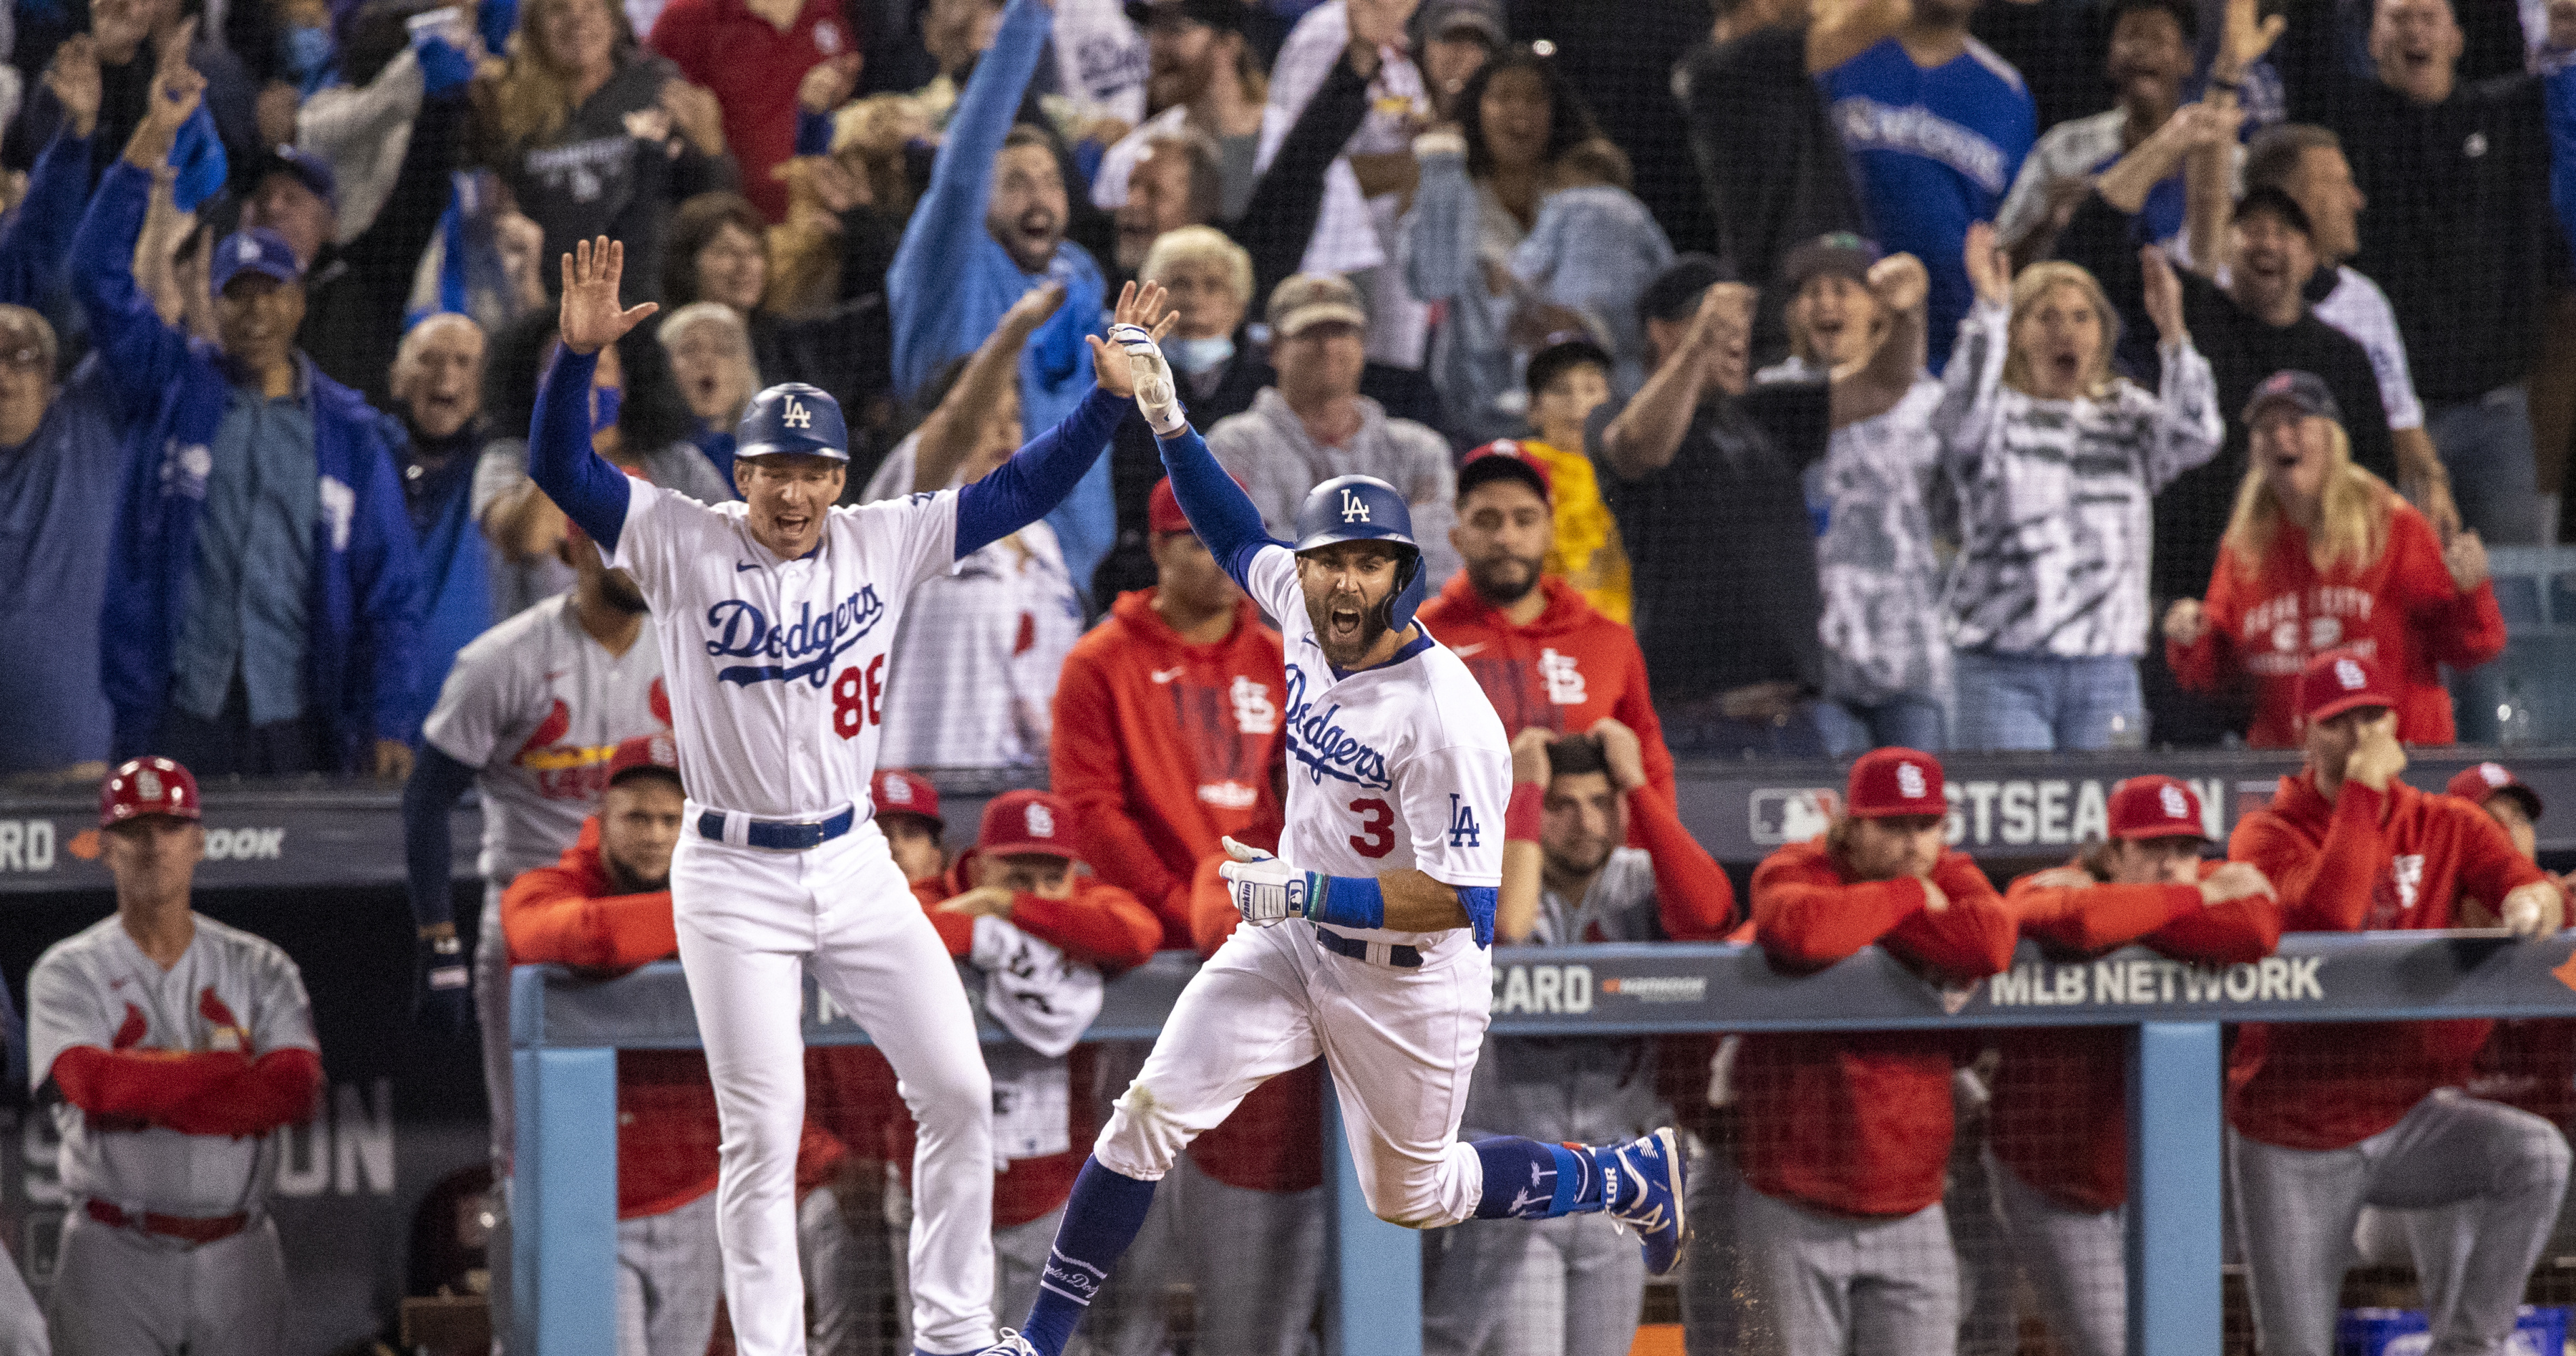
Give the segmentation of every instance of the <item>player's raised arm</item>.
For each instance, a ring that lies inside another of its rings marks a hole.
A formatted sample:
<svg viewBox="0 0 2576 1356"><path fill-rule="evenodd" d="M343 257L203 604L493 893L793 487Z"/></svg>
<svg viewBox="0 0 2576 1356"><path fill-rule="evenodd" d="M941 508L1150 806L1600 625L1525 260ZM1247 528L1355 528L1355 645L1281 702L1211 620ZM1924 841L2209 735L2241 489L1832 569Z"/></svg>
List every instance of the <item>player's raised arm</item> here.
<svg viewBox="0 0 2576 1356"><path fill-rule="evenodd" d="M1125 319L1111 327L1111 341L1123 348L1134 370L1135 400L1156 437L1176 497L1193 528L1219 564L1239 586L1244 586L1253 554L1264 545L1283 545L1268 536L1259 510L1216 459L1182 413L1168 364L1159 351L1158 342L1171 320L1150 331ZM1151 284L1155 300L1159 304L1161 287ZM1096 357L1105 344L1093 338Z"/></svg>
<svg viewBox="0 0 2576 1356"><path fill-rule="evenodd" d="M959 492L954 557L959 560L1043 517L1067 497L1108 445L1109 439L1136 389L1127 354L1088 335L1093 351L1096 385L1057 426L1027 443L1003 465ZM1176 317L1166 313L1162 287L1148 283L1141 291L1132 281L1123 288L1114 312L1115 322L1135 329L1151 325L1154 336L1167 331Z"/></svg>
<svg viewBox="0 0 2576 1356"><path fill-rule="evenodd" d="M653 302L626 309L618 301L624 261L623 243L601 236L594 242L577 242L576 252L562 256L563 291L559 324L560 345L539 386L529 440L529 474L539 487L606 552L613 552L621 534L631 493L627 477L593 450L590 393L600 349L614 343L659 308Z"/></svg>

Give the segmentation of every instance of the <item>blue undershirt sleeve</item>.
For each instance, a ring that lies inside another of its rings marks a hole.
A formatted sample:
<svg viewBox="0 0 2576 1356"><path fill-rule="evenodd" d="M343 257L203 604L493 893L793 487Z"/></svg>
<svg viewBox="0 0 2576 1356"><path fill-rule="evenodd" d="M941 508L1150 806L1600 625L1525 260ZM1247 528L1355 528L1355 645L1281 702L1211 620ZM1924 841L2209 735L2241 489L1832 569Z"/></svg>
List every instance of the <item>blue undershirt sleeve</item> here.
<svg viewBox="0 0 2576 1356"><path fill-rule="evenodd" d="M958 492L954 558L960 559L1044 517L1071 493L1106 448L1112 432L1129 407L1129 398L1110 395L1095 385L1056 427L1028 442L999 468Z"/></svg>
<svg viewBox="0 0 2576 1356"><path fill-rule="evenodd" d="M632 491L625 474L596 453L591 446L590 390L597 363L597 353L585 355L560 347L539 386L529 441L529 475L565 514L597 542L605 558L616 550Z"/></svg>
<svg viewBox="0 0 2576 1356"><path fill-rule="evenodd" d="M1249 590L1247 574L1255 554L1264 546L1287 545L1267 536L1260 511L1212 454L1195 428L1184 427L1182 433L1158 440L1163 462L1177 499L1197 535L1236 584Z"/></svg>
<svg viewBox="0 0 2576 1356"><path fill-rule="evenodd" d="M453 923L451 818L452 811L473 783L477 772L431 744L423 743L404 789L402 811L410 906L418 927Z"/></svg>

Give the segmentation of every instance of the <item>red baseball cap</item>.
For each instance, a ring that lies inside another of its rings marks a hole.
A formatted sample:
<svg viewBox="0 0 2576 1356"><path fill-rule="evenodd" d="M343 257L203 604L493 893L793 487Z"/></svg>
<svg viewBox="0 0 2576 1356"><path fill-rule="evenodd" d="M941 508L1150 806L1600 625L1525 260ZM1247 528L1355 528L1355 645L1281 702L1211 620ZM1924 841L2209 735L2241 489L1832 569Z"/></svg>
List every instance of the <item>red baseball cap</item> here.
<svg viewBox="0 0 2576 1356"><path fill-rule="evenodd" d="M607 786L615 787L630 774L649 770L667 773L675 783L678 779L676 745L672 734L666 732L630 738L617 745L608 766Z"/></svg>
<svg viewBox="0 0 2576 1356"><path fill-rule="evenodd" d="M1077 861L1080 855L1074 844L1074 818L1068 802L1050 792L1019 790L1005 793L988 802L983 813L976 849L987 856L999 857L1026 854L1044 854Z"/></svg>
<svg viewBox="0 0 2576 1356"><path fill-rule="evenodd" d="M2509 794L2521 802L2527 817L2535 821L2542 816L2543 804L2535 791L2504 765L2490 760L2467 767L2451 779L2445 789L2448 794L2482 806L2496 795Z"/></svg>
<svg viewBox="0 0 2576 1356"><path fill-rule="evenodd" d="M1167 476L1156 483L1149 497L1148 514L1149 530L1154 533L1193 532L1194 528L1179 503Z"/></svg>
<svg viewBox="0 0 2576 1356"><path fill-rule="evenodd" d="M1552 502L1552 474L1544 463L1514 440L1504 439L1487 443L1468 452L1457 475L1457 495L1461 499L1481 485L1500 479L1516 480L1531 489L1544 501Z"/></svg>
<svg viewBox="0 0 2576 1356"><path fill-rule="evenodd" d="M2135 840L2171 837L2207 838L2201 799L2187 783L2166 775L2144 775L2124 780L2115 787L2108 802L2108 833L2114 839Z"/></svg>
<svg viewBox="0 0 2576 1356"><path fill-rule="evenodd" d="M2321 653L2306 664L2299 681L2299 710L2302 723L2326 720L2351 709L2369 706L2393 707L2395 702L2377 664L2371 660L2347 651Z"/></svg>
<svg viewBox="0 0 2576 1356"><path fill-rule="evenodd" d="M183 765L168 757L152 756L129 760L116 768L101 786L99 822L103 828L144 816L165 815L193 821L202 819L198 787L192 774Z"/></svg>
<svg viewBox="0 0 2576 1356"><path fill-rule="evenodd" d="M938 791L932 782L906 769L880 769L874 773L871 785L871 799L879 816L898 813L913 815L927 820L936 827L944 828Z"/></svg>
<svg viewBox="0 0 2576 1356"><path fill-rule="evenodd" d="M1862 755L1850 769L1846 799L1847 812L1855 817L1870 818L1922 815L1947 816L1942 765L1933 756L1910 748L1885 746Z"/></svg>

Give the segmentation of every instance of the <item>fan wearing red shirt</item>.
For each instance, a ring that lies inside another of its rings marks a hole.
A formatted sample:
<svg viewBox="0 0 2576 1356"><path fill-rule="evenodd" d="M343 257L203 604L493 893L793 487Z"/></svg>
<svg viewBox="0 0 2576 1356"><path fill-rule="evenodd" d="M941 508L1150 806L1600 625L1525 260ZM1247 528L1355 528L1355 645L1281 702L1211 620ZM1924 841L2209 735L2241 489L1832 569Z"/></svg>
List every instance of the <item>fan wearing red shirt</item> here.
<svg viewBox="0 0 2576 1356"><path fill-rule="evenodd" d="M1065 798L1025 789L997 796L985 806L977 841L944 876L917 882L913 888L952 955L992 974L1007 969L1011 988L1042 987L1038 1008L1079 1012L1080 969L1088 969L1091 1001L1080 1027L1098 1010L1098 975L1132 968L1149 960L1163 932L1157 919L1129 892L1081 870L1079 818ZM1036 1051L988 981L985 1010L1021 1040L985 1047L995 1089L995 1155L1010 1154L994 1186L995 1311L1021 1312L1031 1305L1075 1178L1100 1128L1091 1045ZM911 1121L903 1116L897 1127L898 1165L910 1160ZM1069 1042L1078 1028L1050 1032Z"/></svg>
<svg viewBox="0 0 2576 1356"><path fill-rule="evenodd" d="M2451 704L2436 665L2473 669L2501 655L2507 638L2483 547L2474 531L2460 533L2445 547L2425 518L2381 480L2354 464L2335 400L2321 379L2302 371L2275 372L2255 389L2242 418L2251 430L2251 459L2204 600L2182 599L2170 605L2163 623L2168 663L2185 688L2212 693L2251 680L2255 714L2246 740L2255 747L2298 747L2297 681L2310 656L2343 650L2373 660L2386 677L2401 741L2446 746L2457 738Z"/></svg>
<svg viewBox="0 0 2576 1356"><path fill-rule="evenodd" d="M696 1050L620 1050L617 1056L618 1309L621 1353L631 1356L702 1356L712 1331L721 1273L714 1202L721 1134L704 1054ZM665 734L625 740L613 754L601 806L556 865L525 871L503 892L501 918L513 965L552 962L603 975L618 974L678 952L667 878L684 813L674 744Z"/></svg>
<svg viewBox="0 0 2576 1356"><path fill-rule="evenodd" d="M789 191L773 172L799 152L799 111L826 114L845 97L859 70L859 43L838 0L669 0L652 23L648 44L680 69L686 79L712 93L721 112L725 141L737 160L743 192L773 224L786 220ZM804 148L809 155L827 152L827 143Z"/></svg>
<svg viewBox="0 0 2576 1356"><path fill-rule="evenodd" d="M1955 1349L1960 1301L1956 1262L1941 1199L1953 1128L1952 1070L1975 1045L1943 1031L1746 1036L1733 1069L1741 1122L1736 1232L1746 1266L1788 1356L1843 1356L1856 1342L1887 1356L1946 1356ZM2011 915L1971 858L1945 847L1948 810L1939 760L1921 751L1889 746L1862 755L1851 768L1844 806L1818 839L1777 850L1758 867L1751 886L1755 937L1778 968L1820 970L1877 943L1937 981L1971 981L2005 969L2017 940Z"/></svg>
<svg viewBox="0 0 2576 1356"><path fill-rule="evenodd" d="M2090 1027L2007 1031L1997 1041L2002 1057L1992 1095L1989 1137L2005 1224L2060 1351L2069 1356L2123 1356L2127 1349L2125 1233L2127 1138L2124 1030ZM2152 774L2121 782L2108 800L2108 838L2089 846L2073 863L2016 880L2005 897L2023 936L2036 939L2056 957L2086 959L2133 942L2186 962L2222 965L2256 960L2272 952L2281 930L2279 908L2262 873L2250 864L2201 859L2210 841L2201 800L2186 782Z"/></svg>
<svg viewBox="0 0 2576 1356"><path fill-rule="evenodd" d="M2230 1159L2259 1347L2271 1356L2331 1356L2338 1292L2362 1207L2464 1206L2469 1252L2422 1275L2434 1351L2498 1351L2512 1332L2527 1279L2556 1220L2570 1166L2567 1140L2544 1118L2463 1092L2491 1022L2243 1025L2229 1068ZM2420 793L2397 779L2407 762L2396 736L2395 691L2370 659L2332 654L2310 662L2299 681L2305 768L2283 779L2268 808L2245 817L2231 839L2229 857L2258 865L2278 891L2285 928L2318 932L2454 927L2464 899L2496 900L2496 913L2517 937L2552 933L2563 924L2562 894L2483 811L2453 797Z"/></svg>
<svg viewBox="0 0 2576 1356"><path fill-rule="evenodd" d="M1591 732L1603 719L1615 719L1634 733L1641 745L1649 785L1668 807L1675 804L1673 763L1651 700L1643 657L1630 628L1605 616L1568 582L1542 572L1556 538L1551 489L1546 472L1513 443L1495 443L1473 453L1458 473L1457 522L1449 536L1464 566L1418 614L1422 623L1463 659L1512 735L1533 727L1559 734Z"/></svg>
<svg viewBox="0 0 2576 1356"><path fill-rule="evenodd" d="M1219 838L1275 847L1283 820L1275 772L1284 758L1282 642L1197 538L1166 479L1150 492L1147 528L1158 584L1118 596L1108 619L1074 645L1058 679L1050 759L1051 787L1072 806L1085 856L1103 880L1125 887L1153 908L1163 923L1162 946L1213 955L1239 917L1215 868L1226 860ZM1198 1294L1229 1299L1201 1306L1197 1329L1202 1349L1263 1355L1292 1350L1306 1332L1321 1286L1323 1224L1320 1060L1259 1086L1215 1129L1193 1141L1156 1197L1136 1262L1109 1282L1133 1284L1128 1303L1104 1303L1102 1342L1112 1350L1150 1350L1162 1337L1161 1287L1182 1274L1194 1279Z"/></svg>

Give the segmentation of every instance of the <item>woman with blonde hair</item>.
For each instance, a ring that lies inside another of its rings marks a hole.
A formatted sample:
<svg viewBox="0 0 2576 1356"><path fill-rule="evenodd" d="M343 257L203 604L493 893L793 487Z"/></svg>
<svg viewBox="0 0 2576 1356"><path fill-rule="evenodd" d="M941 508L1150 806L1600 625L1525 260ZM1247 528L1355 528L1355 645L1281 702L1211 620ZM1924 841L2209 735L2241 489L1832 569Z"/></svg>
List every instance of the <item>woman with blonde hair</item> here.
<svg viewBox="0 0 2576 1356"><path fill-rule="evenodd" d="M604 234L625 241L630 282L648 288L658 279L663 221L672 205L701 192L736 187L736 169L723 140L722 119L712 94L681 79L672 63L640 46L621 8L607 0L525 0L503 69L474 81L466 139L467 161L493 170L544 233L541 271L553 285L554 261L580 241Z"/></svg>
<svg viewBox="0 0 2576 1356"><path fill-rule="evenodd" d="M2460 532L2445 549L2428 521L2380 478L2354 464L2338 406L2323 380L2308 372L2282 371L2257 386L2243 417L2251 435L2251 456L2204 600L2177 599L2162 621L2169 663L2185 688L2211 693L2250 676L2256 701L2248 742L2257 747L2293 747L2299 742L2295 693L2303 667L2319 653L2342 650L2372 659L2397 690L2398 739L2410 744L2444 745L2456 738L2451 702L2435 665L2470 668L2496 659L2507 642L2482 543L2474 531Z"/></svg>
<svg viewBox="0 0 2576 1356"><path fill-rule="evenodd" d="M732 480L737 424L751 397L765 386L754 352L750 334L741 314L719 301L696 301L682 306L662 321L655 336L670 358L673 376L695 423L690 440L728 481Z"/></svg>
<svg viewBox="0 0 2576 1356"><path fill-rule="evenodd" d="M2179 283L2159 250L2143 250L2145 308L2157 329L2163 368L2160 391L2150 393L2110 372L2119 319L2092 274L2062 261L2034 265L2015 278L1990 226L1970 228L1964 260L1978 299L1961 327L1932 424L1943 441L1942 468L1956 489L1961 546L1944 598L1955 662L1952 747L1966 749L2102 749L2121 735L2143 738L2144 709L2135 663L2147 644L2152 498L2165 484L2216 454L2223 434L2211 368L2185 332Z"/></svg>

